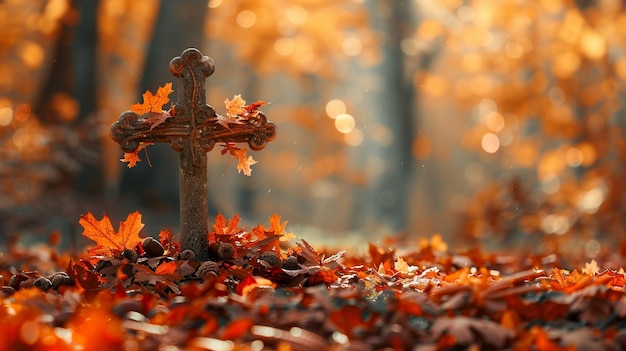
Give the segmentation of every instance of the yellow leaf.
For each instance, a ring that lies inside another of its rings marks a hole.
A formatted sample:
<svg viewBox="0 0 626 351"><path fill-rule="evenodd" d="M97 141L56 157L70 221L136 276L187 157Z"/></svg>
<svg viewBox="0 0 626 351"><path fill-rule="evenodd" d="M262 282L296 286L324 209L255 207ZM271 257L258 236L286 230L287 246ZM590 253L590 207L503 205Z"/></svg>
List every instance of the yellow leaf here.
<svg viewBox="0 0 626 351"><path fill-rule="evenodd" d="M259 163L258 162L254 160L252 156L247 156L246 153L247 149L243 148L244 149L236 150L235 153L235 158L237 158L238 162L237 169L239 173L243 171L243 173L247 176L251 176L251 166L257 163Z"/></svg>
<svg viewBox="0 0 626 351"><path fill-rule="evenodd" d="M242 115L247 112L246 111L245 106L246 101L242 99L241 95L239 94L240 95L235 95L232 100L231 100L226 99L224 102L226 107L226 110L227 114L231 116Z"/></svg>
<svg viewBox="0 0 626 351"><path fill-rule="evenodd" d="M409 266L407 262L401 257L399 257L394 264L394 269L397 271L401 273L408 274Z"/></svg>

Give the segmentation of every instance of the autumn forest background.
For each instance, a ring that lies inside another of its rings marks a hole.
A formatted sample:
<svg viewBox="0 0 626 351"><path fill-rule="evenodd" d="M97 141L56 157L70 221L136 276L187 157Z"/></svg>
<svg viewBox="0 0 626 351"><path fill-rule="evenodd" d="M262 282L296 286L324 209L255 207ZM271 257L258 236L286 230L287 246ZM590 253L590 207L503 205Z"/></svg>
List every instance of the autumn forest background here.
<svg viewBox="0 0 626 351"><path fill-rule="evenodd" d="M63 248L81 248L79 217L88 212L107 212L114 222L139 209L151 231L178 226L178 155L167 145L152 146L146 159L130 171L119 161L123 153L109 137L109 126L147 91L175 80L168 71L169 60L191 46L214 58L217 72L207 80L207 102L216 108L237 93L249 101L262 100L270 103L262 109L278 127L278 138L263 151L252 154L258 162L249 178L237 173L217 151L209 154L210 217L220 212L229 218L237 212L249 225L262 222L275 211L288 221L291 231L323 245L357 246L391 236L412 241L438 233L453 246L527 250L574 255L588 261L622 246L626 205L625 167L626 159L624 100L626 92L626 8L620 0L537 0L527 1L447 0L443 1L297 0L252 1L10 0L0 2L0 243L46 241L51 233L61 233Z"/></svg>

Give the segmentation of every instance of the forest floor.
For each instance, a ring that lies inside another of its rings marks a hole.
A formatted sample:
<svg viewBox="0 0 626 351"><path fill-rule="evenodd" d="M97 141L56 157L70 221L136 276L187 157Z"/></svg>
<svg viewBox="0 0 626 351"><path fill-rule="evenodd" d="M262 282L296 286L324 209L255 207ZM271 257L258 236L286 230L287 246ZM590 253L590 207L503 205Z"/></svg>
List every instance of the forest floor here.
<svg viewBox="0 0 626 351"><path fill-rule="evenodd" d="M554 255L450 250L440 236L411 241L392 239L366 244L360 250L318 248L288 230L279 216L271 216L269 224L241 229L238 216L228 220L219 215L208 236L211 259L198 262L191 251L181 251L168 229L152 234L154 238L140 238L141 215L135 211L115 230L106 215L99 220L90 214L81 217L82 235L96 243L88 250L76 255L57 251L58 234L51 235L49 244L26 246L13 243L0 255L0 350L312 350L621 350L626 348L626 277L621 256L615 253L563 268L564 258Z"/></svg>

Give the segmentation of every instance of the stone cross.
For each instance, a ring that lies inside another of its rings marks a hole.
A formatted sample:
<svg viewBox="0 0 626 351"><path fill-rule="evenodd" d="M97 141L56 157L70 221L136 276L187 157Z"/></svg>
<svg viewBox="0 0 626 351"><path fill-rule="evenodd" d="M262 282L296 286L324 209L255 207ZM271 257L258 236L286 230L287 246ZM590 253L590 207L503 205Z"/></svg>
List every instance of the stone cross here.
<svg viewBox="0 0 626 351"><path fill-rule="evenodd" d="M178 93L178 101L173 107L175 114L151 130L151 124L147 122L147 118L130 111L123 112L119 119L111 127L111 136L119 144L124 152L134 152L142 142L147 143L168 142L174 150L180 153L179 169L180 179L180 211L181 249L190 249L194 251L198 260L208 260L209 250L207 239L208 223L207 153L219 142L247 142L251 150L260 150L276 136L276 126L267 120L264 114L260 112L255 116L226 126L218 123L216 111L206 103L205 88L205 79L213 73L215 68L213 60L196 49L188 48L179 56L172 59L169 66L171 74L177 77L179 82Z"/></svg>

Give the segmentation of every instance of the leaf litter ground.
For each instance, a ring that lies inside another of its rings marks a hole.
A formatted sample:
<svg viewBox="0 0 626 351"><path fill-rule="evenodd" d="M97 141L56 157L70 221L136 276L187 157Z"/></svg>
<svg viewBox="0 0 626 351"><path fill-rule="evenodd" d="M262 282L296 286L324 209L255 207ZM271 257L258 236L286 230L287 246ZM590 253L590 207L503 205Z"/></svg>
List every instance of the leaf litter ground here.
<svg viewBox="0 0 626 351"><path fill-rule="evenodd" d="M625 273L592 260L577 269L567 270L556 263L564 258L552 255L520 256L482 253L478 250L451 253L439 236L413 243L386 242L384 246L370 244L366 254L318 250L286 230L286 223L277 215L270 217L269 227L240 228L238 215L229 220L219 214L209 235L211 260L199 263L188 249L181 252L170 231L162 230L157 237L140 238L141 216L137 211L120 224L117 233L106 215L99 221L90 214L80 218L83 234L97 243L81 257L71 257L48 246L24 247L14 245L0 255L0 351L9 350L354 350L620 350L626 348Z"/></svg>

